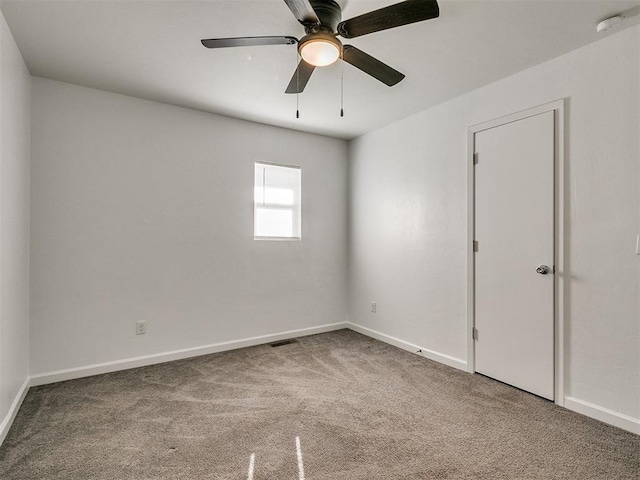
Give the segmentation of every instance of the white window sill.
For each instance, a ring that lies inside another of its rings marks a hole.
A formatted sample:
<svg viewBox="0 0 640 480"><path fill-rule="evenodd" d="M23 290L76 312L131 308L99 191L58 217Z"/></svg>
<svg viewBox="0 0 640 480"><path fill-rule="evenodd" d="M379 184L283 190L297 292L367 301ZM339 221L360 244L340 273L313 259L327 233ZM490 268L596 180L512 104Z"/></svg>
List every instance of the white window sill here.
<svg viewBox="0 0 640 480"><path fill-rule="evenodd" d="M265 241L301 241L301 237L260 237L254 236L254 240Z"/></svg>

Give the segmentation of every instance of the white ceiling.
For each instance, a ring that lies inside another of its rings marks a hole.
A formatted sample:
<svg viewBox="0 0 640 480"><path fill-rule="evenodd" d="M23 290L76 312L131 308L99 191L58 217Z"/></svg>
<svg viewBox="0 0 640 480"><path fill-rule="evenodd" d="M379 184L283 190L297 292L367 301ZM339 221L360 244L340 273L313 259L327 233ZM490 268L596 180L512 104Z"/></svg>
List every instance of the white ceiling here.
<svg viewBox="0 0 640 480"><path fill-rule="evenodd" d="M351 66L344 65L345 117L340 118L340 64L316 69L303 94L299 95L300 119L295 118L296 96L283 93L297 63L295 46L266 46L209 50L200 45L200 39L241 36L280 35L303 36L303 30L282 0L171 0L0 0L0 7L22 53L31 74L123 94L284 127L344 138L354 137L560 55L639 22L637 17L627 19L615 30L597 35L595 23L609 16L640 5L640 0L440 0L440 18L345 41L376 57L408 76L391 89ZM348 0L343 10L343 20L393 3L397 0Z"/></svg>

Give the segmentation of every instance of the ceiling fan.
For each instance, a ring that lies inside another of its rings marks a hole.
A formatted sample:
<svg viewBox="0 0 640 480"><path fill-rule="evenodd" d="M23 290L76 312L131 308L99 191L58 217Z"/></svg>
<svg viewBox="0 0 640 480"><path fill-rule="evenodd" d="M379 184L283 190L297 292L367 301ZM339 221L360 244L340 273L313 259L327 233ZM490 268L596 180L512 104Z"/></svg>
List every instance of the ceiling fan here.
<svg viewBox="0 0 640 480"><path fill-rule="evenodd" d="M297 43L301 59L286 90L288 94L302 93L315 68L330 65L340 58L388 86L394 86L406 76L391 67L351 45L343 45L337 36L348 39L388 29L439 17L439 8L437 0L407 0L341 22L342 13L340 5L335 0L284 0L295 17L304 27L306 35L300 39L292 36L269 36L204 39L200 41L206 48L218 48L267 45L292 45Z"/></svg>

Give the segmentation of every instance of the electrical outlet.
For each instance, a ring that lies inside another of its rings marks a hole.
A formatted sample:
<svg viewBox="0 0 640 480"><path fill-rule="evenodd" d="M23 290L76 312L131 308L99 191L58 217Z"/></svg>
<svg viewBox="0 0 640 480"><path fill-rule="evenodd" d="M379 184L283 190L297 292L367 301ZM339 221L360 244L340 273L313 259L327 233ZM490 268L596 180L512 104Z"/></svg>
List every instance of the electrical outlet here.
<svg viewBox="0 0 640 480"><path fill-rule="evenodd" d="M636 255L640 255L640 235L637 235L636 242Z"/></svg>
<svg viewBox="0 0 640 480"><path fill-rule="evenodd" d="M136 335L146 334L147 327L146 320L139 320L141 321L136 321Z"/></svg>
<svg viewBox="0 0 640 480"><path fill-rule="evenodd" d="M376 313L377 309L377 306L375 301L372 301L371 304L371 311L372 313Z"/></svg>

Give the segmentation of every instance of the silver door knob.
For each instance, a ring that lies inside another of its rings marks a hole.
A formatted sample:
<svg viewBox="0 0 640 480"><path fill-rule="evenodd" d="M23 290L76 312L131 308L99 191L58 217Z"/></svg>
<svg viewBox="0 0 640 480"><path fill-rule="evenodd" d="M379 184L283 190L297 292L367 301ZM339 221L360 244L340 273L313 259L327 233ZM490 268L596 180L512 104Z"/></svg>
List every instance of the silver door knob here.
<svg viewBox="0 0 640 480"><path fill-rule="evenodd" d="M550 268L546 265L541 265L536 268L536 272L539 274L545 275L549 273L550 272Z"/></svg>

